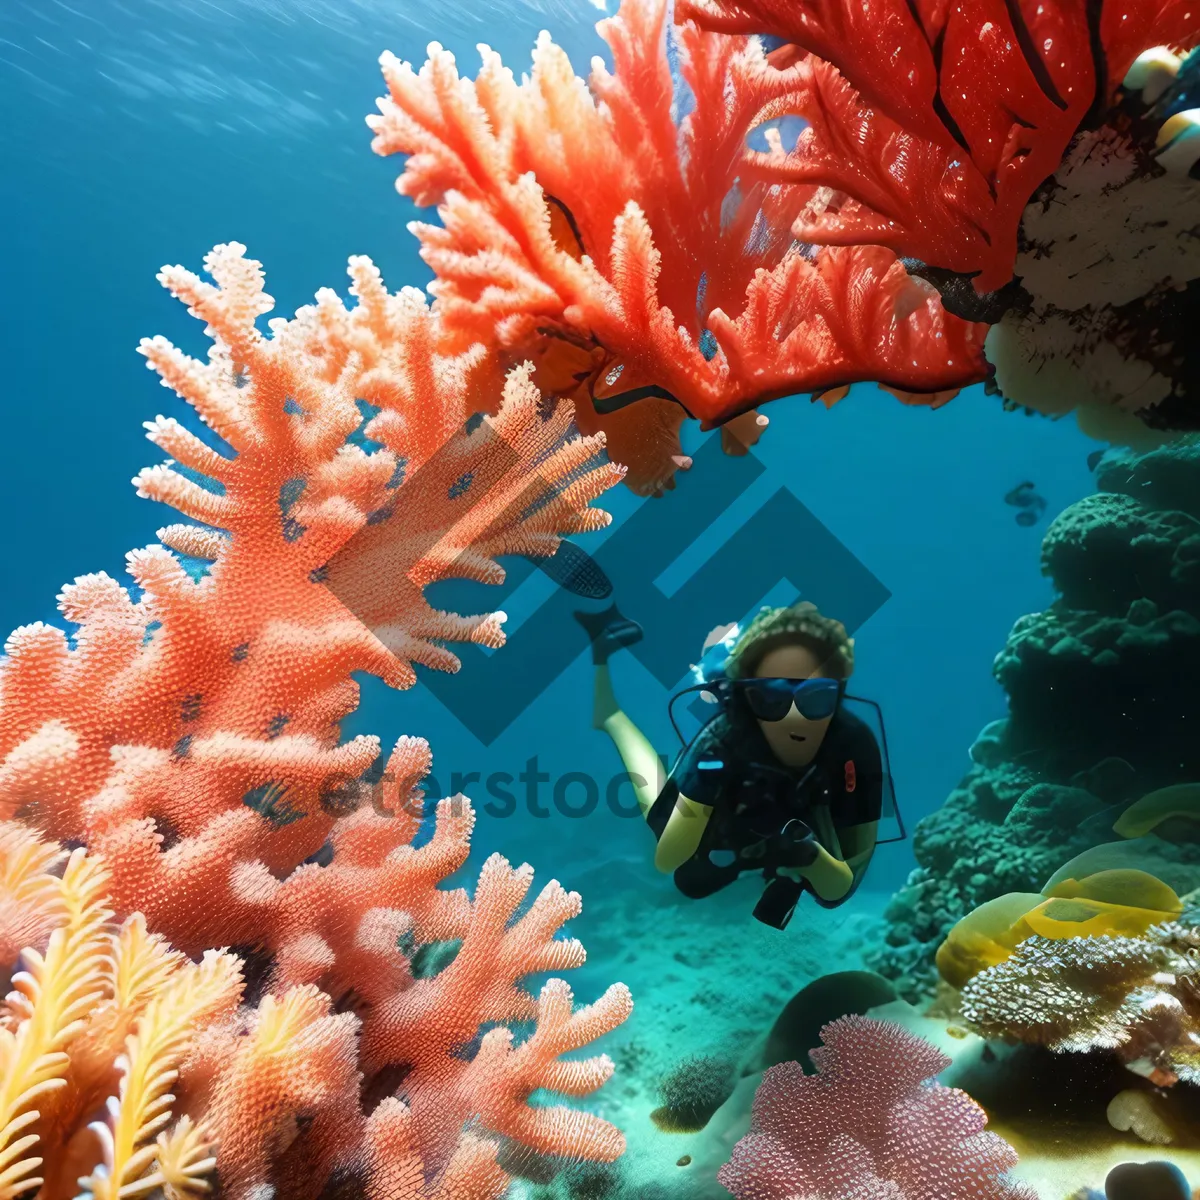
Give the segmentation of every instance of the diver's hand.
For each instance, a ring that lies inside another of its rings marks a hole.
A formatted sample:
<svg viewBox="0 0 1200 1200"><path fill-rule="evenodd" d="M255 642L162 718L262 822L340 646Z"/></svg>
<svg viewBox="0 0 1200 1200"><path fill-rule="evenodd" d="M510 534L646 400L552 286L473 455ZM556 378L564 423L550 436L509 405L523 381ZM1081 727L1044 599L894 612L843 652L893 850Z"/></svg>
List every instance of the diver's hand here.
<svg viewBox="0 0 1200 1200"><path fill-rule="evenodd" d="M782 868L806 868L816 862L821 852L821 848L809 826L802 821L795 819L785 825L778 838L778 855Z"/></svg>
<svg viewBox="0 0 1200 1200"><path fill-rule="evenodd" d="M739 859L745 862L752 862L766 858L768 848L766 840L756 842L751 843L741 848L738 853Z"/></svg>
<svg viewBox="0 0 1200 1200"><path fill-rule="evenodd" d="M806 881L823 901L839 901L848 894L854 884L854 874L846 862L835 858L823 847L816 845L816 857L808 865L797 867L784 865L777 868L777 874L798 881Z"/></svg>

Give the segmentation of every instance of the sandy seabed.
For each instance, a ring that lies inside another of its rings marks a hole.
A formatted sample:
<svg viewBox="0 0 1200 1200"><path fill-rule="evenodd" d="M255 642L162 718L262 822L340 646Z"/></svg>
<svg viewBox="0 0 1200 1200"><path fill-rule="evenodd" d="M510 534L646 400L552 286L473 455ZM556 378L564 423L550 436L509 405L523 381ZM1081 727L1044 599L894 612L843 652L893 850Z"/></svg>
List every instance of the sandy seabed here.
<svg viewBox="0 0 1200 1200"><path fill-rule="evenodd" d="M770 929L750 917L762 881L748 877L706 901L688 901L633 863L616 862L568 876L587 899L587 913L577 932L588 947L588 964L571 981L582 1001L616 978L629 985L636 1003L632 1017L598 1046L616 1062L615 1077L588 1106L625 1131L629 1149L616 1170L590 1174L551 1186L517 1182L515 1200L728 1200L729 1193L716 1182L716 1172L749 1126L750 1105L760 1077L753 1068L756 1052L787 1001L813 980L835 971L865 970L864 955L884 934L883 912L891 894L861 889L843 909L827 910L803 901L786 931ZM1094 1092L1059 1107L1051 1120L1019 1100L995 1108L986 1092L1001 1095L1007 1084L980 1041L899 1001L871 1014L899 1022L937 1044L953 1061L941 1081L970 1091L989 1111L992 1129L1015 1145L1022 1159L1013 1175L1033 1185L1040 1200L1067 1200L1091 1190L1102 1200L1105 1175L1119 1162L1167 1159L1177 1164L1194 1184L1200 1183L1200 1148L1152 1145L1109 1127L1103 1115L1109 1097ZM731 1097L699 1133L663 1133L652 1120L662 1078L685 1058L704 1055L733 1060L745 1071ZM1121 1071L1102 1088L1124 1087Z"/></svg>

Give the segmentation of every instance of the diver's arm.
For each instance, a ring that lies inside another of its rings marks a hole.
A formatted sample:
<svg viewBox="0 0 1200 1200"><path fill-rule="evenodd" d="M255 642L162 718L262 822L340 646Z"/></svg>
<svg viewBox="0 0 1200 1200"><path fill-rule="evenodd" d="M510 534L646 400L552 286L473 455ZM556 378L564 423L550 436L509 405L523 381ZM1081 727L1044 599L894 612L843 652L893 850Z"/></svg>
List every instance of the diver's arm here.
<svg viewBox="0 0 1200 1200"><path fill-rule="evenodd" d="M778 873L794 879L803 879L808 881L818 896L824 901L836 901L847 895L855 881L855 874L848 863L831 855L824 847L816 845L817 854L813 862L806 867L780 867Z"/></svg>
<svg viewBox="0 0 1200 1200"><path fill-rule="evenodd" d="M874 852L877 833L877 822L869 822L838 831L846 860L838 859L822 846L817 845L817 856L810 866L798 868L780 868L779 873L795 879L807 879L821 900L836 901L844 898L864 872Z"/></svg>
<svg viewBox="0 0 1200 1200"><path fill-rule="evenodd" d="M864 872L872 857L877 843L878 822L872 821L843 829L839 834L848 865L851 869L856 879Z"/></svg>
<svg viewBox="0 0 1200 1200"><path fill-rule="evenodd" d="M654 862L657 869L665 873L672 873L696 853L714 807L698 803L681 794L677 799L663 832L658 841Z"/></svg>

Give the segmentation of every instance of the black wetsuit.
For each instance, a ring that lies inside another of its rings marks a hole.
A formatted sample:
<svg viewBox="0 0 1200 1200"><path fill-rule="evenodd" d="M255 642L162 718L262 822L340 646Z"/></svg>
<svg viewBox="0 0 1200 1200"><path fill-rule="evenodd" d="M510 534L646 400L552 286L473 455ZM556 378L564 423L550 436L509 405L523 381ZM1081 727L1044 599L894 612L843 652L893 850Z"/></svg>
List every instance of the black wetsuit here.
<svg viewBox="0 0 1200 1200"><path fill-rule="evenodd" d="M795 819L811 828L817 840L839 859L844 857L836 840L839 831L880 820L884 779L880 749L868 725L842 707L835 715L811 766L791 769L777 761L755 721L717 718L681 753L664 788L648 814L648 822L657 839L661 837L679 794L713 809L696 853L673 873L676 886L688 897L703 898L732 883L744 870L763 870L775 894L774 901L755 915L770 924L784 925L804 885L775 875L779 867L793 865L783 829Z"/></svg>

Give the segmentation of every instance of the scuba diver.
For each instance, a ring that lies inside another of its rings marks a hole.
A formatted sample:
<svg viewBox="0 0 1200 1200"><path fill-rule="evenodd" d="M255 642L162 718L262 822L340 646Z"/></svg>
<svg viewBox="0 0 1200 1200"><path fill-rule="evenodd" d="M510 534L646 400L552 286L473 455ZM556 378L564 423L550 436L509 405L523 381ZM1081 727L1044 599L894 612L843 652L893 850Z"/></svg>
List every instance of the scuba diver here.
<svg viewBox="0 0 1200 1200"><path fill-rule="evenodd" d="M593 726L611 737L630 777L643 816L657 838L655 866L673 874L677 889L690 898L704 898L729 885L745 870L761 870L767 883L753 916L774 927L784 929L805 890L826 908L845 903L860 882L875 849L883 799L884 767L879 746L869 726L842 703L854 663L853 642L840 622L824 616L809 602L786 607L765 608L740 632L734 627L710 648L723 658L719 671L689 690L719 703L718 712L683 751L665 779L659 754L616 701L608 666L609 655L642 639L641 627L619 615L615 606L602 614L575 613L591 638L595 675Z"/></svg>

